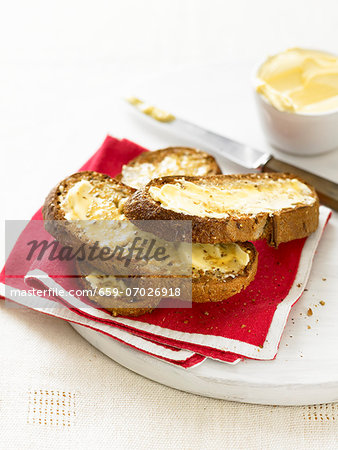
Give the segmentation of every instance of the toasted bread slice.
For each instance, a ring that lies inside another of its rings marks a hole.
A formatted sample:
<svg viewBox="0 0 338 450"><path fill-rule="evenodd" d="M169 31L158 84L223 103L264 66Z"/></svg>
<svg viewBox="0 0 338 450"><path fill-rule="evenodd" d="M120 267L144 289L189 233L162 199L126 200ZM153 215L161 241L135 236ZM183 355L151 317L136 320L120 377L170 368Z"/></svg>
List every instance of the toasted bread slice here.
<svg viewBox="0 0 338 450"><path fill-rule="evenodd" d="M253 244L247 242L238 244L192 244L192 265L191 288L192 302L201 303L222 301L231 297L245 289L253 280L257 270L258 254ZM100 272L89 263L77 261L77 266L81 281L88 294L88 298L109 311L115 316L119 315L136 316L150 312L156 308L162 298L144 295L143 297L135 295L134 299L123 295L114 296L114 288L121 293L126 293L126 288L130 288L133 293L134 287L140 293L143 287L147 293L148 286L155 287L170 287L174 289L179 286L183 287L182 291L190 285L179 282L185 277L178 277L166 278L165 281L159 277L155 277L151 280L147 277L117 277ZM102 295L105 289L108 295ZM96 288L96 295L93 293ZM184 300L184 292L182 294Z"/></svg>
<svg viewBox="0 0 338 450"><path fill-rule="evenodd" d="M44 224L47 231L62 244L71 247L72 254L79 253L84 254L95 267L107 274L144 275L169 275L186 273L192 268L185 262L181 263L177 255L176 244L157 237L152 233L152 225L146 222L142 231L125 218L124 211L124 204L135 190L107 176L96 172L79 172L65 179L50 192L43 207ZM128 251L133 245L136 238L146 254L146 244L154 240L152 252L161 247L165 250L164 256L169 256L164 264L161 258L154 258L149 261L137 259L137 249L128 256ZM96 248L95 253L91 252L92 248Z"/></svg>
<svg viewBox="0 0 338 450"><path fill-rule="evenodd" d="M247 243L225 244L192 244L192 262L193 266L192 275L192 301L198 303L222 301L231 297L243 290L253 281L257 271L258 255L256 250L253 244L246 242ZM201 269L201 265L197 262L201 259L197 256L202 252L205 253L207 259L209 251L213 257L211 261L210 269ZM226 264L222 264L222 259L226 261ZM196 246L198 250L196 253Z"/></svg>
<svg viewBox="0 0 338 450"><path fill-rule="evenodd" d="M46 229L59 241L65 245L71 245L75 250L84 245L90 248L96 240L100 242L102 230L99 219L112 219L109 226L117 219L129 223L125 218L125 203L134 190L105 175L94 172L80 172L65 179L51 191L44 204L43 211ZM243 289L251 282L255 275L257 264L257 253L252 244L245 244L215 245L192 244L192 300L198 302L207 301L219 301L229 297ZM99 258L90 263L95 267L95 271L108 276L124 274L120 267L116 268L116 261ZM176 244L172 246L168 243L169 251L173 261L180 263L188 257L191 250L188 243ZM139 309L148 311L154 307L152 300L145 304L141 298L142 303L138 303ZM150 274L157 273L159 268L161 275L169 276L165 273L165 268L161 262L155 271L150 267ZM143 283L142 278L130 277L128 283ZM135 308L128 308L128 299L124 314L132 315ZM118 314L119 306L116 302L112 307L112 312ZM177 285L179 277L172 276L173 286ZM126 270L126 275L130 275L130 266ZM107 228L110 233L112 228Z"/></svg>
<svg viewBox="0 0 338 450"><path fill-rule="evenodd" d="M191 175L200 176L222 174L221 170L216 161L212 156L202 151L191 148L179 147L172 147L159 150L143 153L123 166L121 174L117 175L116 179L129 186L136 189L142 188L152 179L170 175Z"/></svg>
<svg viewBox="0 0 338 450"><path fill-rule="evenodd" d="M64 245L70 245L75 250L82 246L86 246L86 251L97 241L103 242L106 231L111 232L109 228L110 221L119 220L125 220L124 209L125 202L135 190L104 174L90 171L76 173L63 180L50 192L45 201L42 211L46 230L60 242ZM108 273L112 273L113 262L98 258L95 263L98 268ZM104 227L106 222L108 226L108 231Z"/></svg>
<svg viewBox="0 0 338 450"><path fill-rule="evenodd" d="M112 275L107 275L97 269L86 262L82 261L76 261L78 273L80 276L79 280L87 294L88 299L94 302L97 306L105 309L115 316L119 315L136 317L153 311L159 303L162 298L153 296L151 297L146 296L142 297L124 295L128 287L132 293L134 287L142 288L142 280L132 277L119 278Z"/></svg>
<svg viewBox="0 0 338 450"><path fill-rule="evenodd" d="M118 219L122 220L125 218L123 210L124 203L135 190L118 182L107 175L92 171L85 171L83 172L78 172L61 181L57 186L53 188L47 197L43 206L42 212L45 220L86 220L90 217L92 219ZM94 200L90 210L85 209L81 205L86 206L85 201L88 205L91 198ZM75 184L79 188L68 196L69 191L74 188Z"/></svg>
<svg viewBox="0 0 338 450"><path fill-rule="evenodd" d="M264 238L273 246L295 239L306 237L317 229L319 214L319 202L315 190L303 180L291 174L271 173L261 173L259 174L231 175L218 175L207 177L172 176L152 180L145 188L134 193L126 203L124 209L125 215L132 220L149 219L170 220L192 220L192 241L202 243L220 243L252 241ZM160 236L164 233L159 222L159 227L153 231ZM170 238L178 239L181 232L178 225L176 235Z"/></svg>

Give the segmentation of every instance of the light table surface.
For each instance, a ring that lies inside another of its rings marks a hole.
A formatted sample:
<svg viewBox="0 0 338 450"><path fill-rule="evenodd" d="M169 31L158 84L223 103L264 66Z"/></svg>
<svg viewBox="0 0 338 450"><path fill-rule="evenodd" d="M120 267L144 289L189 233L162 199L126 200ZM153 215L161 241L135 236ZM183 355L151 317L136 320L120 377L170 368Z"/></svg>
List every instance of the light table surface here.
<svg viewBox="0 0 338 450"><path fill-rule="evenodd" d="M181 116L218 132L263 149L268 149L255 115L250 84L250 71L254 64L268 53L294 45L305 45L337 51L337 5L334 0L314 1L253 2L241 0L237 2L189 0L155 2L126 0L109 2L30 2L16 1L6 5L6 14L2 14L0 31L2 43L0 66L0 148L6 164L2 174L2 204L7 219L26 219L40 206L49 188L81 165L100 145L107 133L120 137L126 137L152 149L190 142L145 126L142 120L131 112L120 98L133 93L155 102ZM119 366L88 344L66 323L19 309L8 309L1 303L0 442L6 448L82 448L86 447L113 448L337 448L338 405L334 404L306 407L269 407L239 404L199 397L170 389L145 379ZM337 180L338 151L320 157L300 159L284 156L287 160Z"/></svg>

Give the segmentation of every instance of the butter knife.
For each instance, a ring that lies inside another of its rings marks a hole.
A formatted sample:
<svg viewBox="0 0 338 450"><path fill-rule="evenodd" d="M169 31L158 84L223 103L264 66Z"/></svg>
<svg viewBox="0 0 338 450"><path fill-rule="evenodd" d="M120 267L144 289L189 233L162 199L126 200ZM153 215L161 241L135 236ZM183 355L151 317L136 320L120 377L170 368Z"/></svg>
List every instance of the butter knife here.
<svg viewBox="0 0 338 450"><path fill-rule="evenodd" d="M222 156L247 169L265 172L283 172L292 173L299 176L316 188L316 190L321 203L327 205L338 212L338 184L285 162L279 160L267 152L263 152L241 143L203 128L188 121L178 118L171 114L161 109L147 103L135 97L130 97L125 99L140 112L166 127L168 131L175 133L183 134L194 137L201 145L206 147L216 155Z"/></svg>

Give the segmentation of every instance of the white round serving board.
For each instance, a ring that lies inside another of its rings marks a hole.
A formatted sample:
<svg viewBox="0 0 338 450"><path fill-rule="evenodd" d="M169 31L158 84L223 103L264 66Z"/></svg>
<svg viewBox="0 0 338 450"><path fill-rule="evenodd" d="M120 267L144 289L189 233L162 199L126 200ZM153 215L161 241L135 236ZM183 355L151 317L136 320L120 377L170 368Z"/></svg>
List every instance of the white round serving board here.
<svg viewBox="0 0 338 450"><path fill-rule="evenodd" d="M208 359L198 366L190 369L182 369L128 347L108 337L79 325L72 325L85 339L109 357L129 369L147 378L180 390L209 397L249 403L276 405L305 405L338 401L338 214L334 213L319 245L307 286L307 290L292 310L282 339L277 357L274 361L261 361L247 360L231 365ZM137 86L131 86L126 95L133 94L203 126L261 149L271 151L281 159L337 181L338 177L338 151L332 152L318 157L304 158L282 154L271 149L264 139L255 112L249 77L252 63L240 63L233 65L221 63L205 67L196 67L163 74ZM119 111L112 118L112 134L119 133L151 149L161 148L172 145L199 145L191 138L175 136L159 126L152 126L121 101ZM217 158L224 172L238 172L242 169L229 163L223 158ZM314 312L312 316L306 315L309 308Z"/></svg>
<svg viewBox="0 0 338 450"><path fill-rule="evenodd" d="M280 345L277 357L274 361L263 361L247 360L231 365L208 359L198 366L188 369L180 368L131 348L97 332L79 325L71 324L80 335L106 355L127 368L145 377L171 387L184 391L205 396L241 402L275 405L305 405L338 401L338 340L337 257L338 214L334 214L320 242L306 291L298 302L292 309ZM314 313L309 317L307 312L310 307ZM319 301L326 302L323 306Z"/></svg>

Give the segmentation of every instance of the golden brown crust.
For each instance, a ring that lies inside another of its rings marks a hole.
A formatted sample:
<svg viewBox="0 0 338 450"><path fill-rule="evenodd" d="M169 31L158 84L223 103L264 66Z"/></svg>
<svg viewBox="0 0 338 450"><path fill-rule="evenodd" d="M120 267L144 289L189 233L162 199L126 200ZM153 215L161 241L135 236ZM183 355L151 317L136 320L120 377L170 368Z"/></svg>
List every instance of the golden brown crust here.
<svg viewBox="0 0 338 450"><path fill-rule="evenodd" d="M191 158L192 162L196 163L196 159L200 159L199 166L204 165L207 169L205 175L214 175L221 174L222 172L214 157L207 153L193 148L183 147L170 147L154 151L143 152L123 167L135 167L145 163L152 164L156 167L166 156L175 156L178 158L185 156ZM125 184L127 184L122 172L115 177L115 178ZM186 174L192 174L191 165L187 165L186 168ZM163 175L160 174L155 177L157 178ZM175 173L170 174L175 176Z"/></svg>
<svg viewBox="0 0 338 450"><path fill-rule="evenodd" d="M291 174L271 173L262 173L258 174L224 175L205 177L173 176L152 180L144 189L137 191L130 197L125 206L125 215L131 220L190 220L192 224L192 241L202 243L223 243L253 241L264 238L271 245L277 247L280 243L308 236L317 229L319 216L319 203L317 195L313 187L300 178ZM150 196L149 191L150 186L161 186L165 184L185 180L200 184L209 183L216 186L223 186L228 180L241 179L247 180L270 179L279 179L282 178L293 178L297 179L309 187L315 200L312 205L302 205L292 208L284 209L270 213L264 212L253 215L238 215L234 216L230 214L225 218L216 218L202 217L180 213L164 208ZM178 223L175 236L169 238L179 240L181 231ZM154 232L160 236L168 230L162 230L160 221L159 226Z"/></svg>

